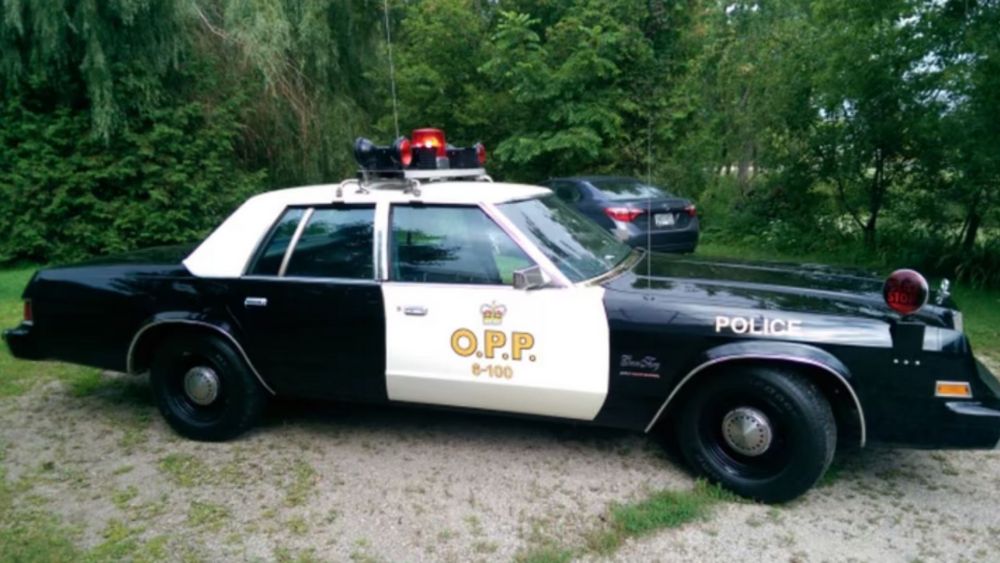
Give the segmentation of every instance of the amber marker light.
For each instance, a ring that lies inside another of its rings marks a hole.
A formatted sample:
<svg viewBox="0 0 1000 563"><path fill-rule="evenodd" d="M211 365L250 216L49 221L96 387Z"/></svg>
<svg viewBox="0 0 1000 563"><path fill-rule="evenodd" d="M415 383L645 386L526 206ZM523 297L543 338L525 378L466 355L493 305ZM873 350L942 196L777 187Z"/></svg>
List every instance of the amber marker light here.
<svg viewBox="0 0 1000 563"><path fill-rule="evenodd" d="M971 386L968 382L945 381L936 381L935 396L945 398L958 398L967 399L972 398Z"/></svg>

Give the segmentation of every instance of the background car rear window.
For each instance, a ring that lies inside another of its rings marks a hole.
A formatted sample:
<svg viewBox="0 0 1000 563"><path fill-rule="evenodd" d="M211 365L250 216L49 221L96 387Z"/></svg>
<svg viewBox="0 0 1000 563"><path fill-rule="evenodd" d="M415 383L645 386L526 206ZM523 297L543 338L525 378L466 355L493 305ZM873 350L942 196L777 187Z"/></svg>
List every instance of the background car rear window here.
<svg viewBox="0 0 1000 563"><path fill-rule="evenodd" d="M671 197L671 195L661 188L643 183L633 179L621 178L623 179L612 179L590 180L589 183L602 193L605 199L612 200L619 200L641 198L652 198Z"/></svg>
<svg viewBox="0 0 1000 563"><path fill-rule="evenodd" d="M392 280L414 282L511 285L514 270L532 266L534 262L478 207L393 206L391 219L392 231Z"/></svg>
<svg viewBox="0 0 1000 563"><path fill-rule="evenodd" d="M270 238L263 250L258 256L251 268L249 273L255 275L277 275L285 253L305 210L299 208L286 211L274 228Z"/></svg>
<svg viewBox="0 0 1000 563"><path fill-rule="evenodd" d="M360 207L315 209L294 249L285 276L369 279L374 279L373 249L374 206Z"/></svg>

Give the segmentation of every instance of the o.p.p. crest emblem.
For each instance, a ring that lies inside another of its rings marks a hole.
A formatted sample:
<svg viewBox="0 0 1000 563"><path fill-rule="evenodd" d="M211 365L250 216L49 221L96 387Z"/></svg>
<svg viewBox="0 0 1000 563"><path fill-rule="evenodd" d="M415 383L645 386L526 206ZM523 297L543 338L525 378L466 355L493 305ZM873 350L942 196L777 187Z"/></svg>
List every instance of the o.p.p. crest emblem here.
<svg viewBox="0 0 1000 563"><path fill-rule="evenodd" d="M507 307L494 301L489 304L483 304L480 309L484 325L500 325L507 311Z"/></svg>

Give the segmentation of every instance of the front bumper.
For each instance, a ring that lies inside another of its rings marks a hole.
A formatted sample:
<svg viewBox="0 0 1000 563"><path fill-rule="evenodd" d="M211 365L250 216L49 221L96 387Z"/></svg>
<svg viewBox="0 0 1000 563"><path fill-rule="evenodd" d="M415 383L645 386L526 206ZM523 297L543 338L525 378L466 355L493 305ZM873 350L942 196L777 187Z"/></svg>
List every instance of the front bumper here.
<svg viewBox="0 0 1000 563"><path fill-rule="evenodd" d="M972 385L973 399L947 399L933 396L933 380L918 387L928 394L922 397L910 395L904 396L884 397L873 404L870 410L866 407L870 442L874 445L922 449L995 449L1000 443L1000 394L994 389L995 377L982 365L978 363L970 366L975 371L954 376L956 380L969 381Z"/></svg>
<svg viewBox="0 0 1000 563"><path fill-rule="evenodd" d="M35 338L32 325L27 323L23 323L14 329L3 330L2 337L13 356L20 359L35 360L42 359L42 355L37 344L37 339Z"/></svg>
<svg viewBox="0 0 1000 563"><path fill-rule="evenodd" d="M953 448L990 449L1000 448L1000 383L992 373L980 362L976 360L976 375L985 388L980 387L977 400L948 401L944 405L947 414L938 430L941 442Z"/></svg>

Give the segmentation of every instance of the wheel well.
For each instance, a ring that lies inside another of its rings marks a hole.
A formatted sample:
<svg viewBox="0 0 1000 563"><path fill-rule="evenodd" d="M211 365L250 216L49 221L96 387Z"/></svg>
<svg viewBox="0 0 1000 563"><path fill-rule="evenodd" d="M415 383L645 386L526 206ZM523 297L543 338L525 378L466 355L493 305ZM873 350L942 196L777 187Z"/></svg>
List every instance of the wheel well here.
<svg viewBox="0 0 1000 563"><path fill-rule="evenodd" d="M174 323L167 322L150 327L138 334L137 338L130 348L127 364L129 373L134 374L140 374L149 370L156 350L163 342L174 335L198 333L210 335L216 335L217 331L205 326Z"/></svg>
<svg viewBox="0 0 1000 563"><path fill-rule="evenodd" d="M683 404L686 396L692 392L703 379L726 371L735 365L744 366L752 366L775 367L801 374L817 386L829 402L833 411L838 431L838 449L849 449L862 445L862 415L859 411L852 393L847 383L840 378L832 376L827 370L819 367L787 360L734 359L713 365L695 375L691 380L683 382L683 386L670 401L667 407L651 430L656 431L663 431L673 426L672 420L676 413L679 405Z"/></svg>

